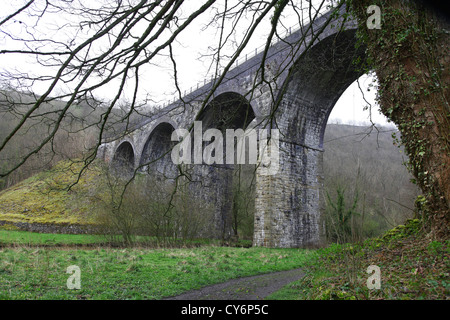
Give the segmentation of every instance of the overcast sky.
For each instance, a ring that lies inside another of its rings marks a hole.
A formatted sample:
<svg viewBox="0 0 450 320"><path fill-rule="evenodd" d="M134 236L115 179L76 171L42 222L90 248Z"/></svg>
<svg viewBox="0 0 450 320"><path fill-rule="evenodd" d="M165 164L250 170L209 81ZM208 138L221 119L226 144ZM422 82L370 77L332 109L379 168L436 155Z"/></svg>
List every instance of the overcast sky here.
<svg viewBox="0 0 450 320"><path fill-rule="evenodd" d="M375 85L376 78L371 75L364 75L359 78L359 87L356 81L346 89L336 104L332 111L329 118L328 123L340 123L360 125L370 125L370 118L376 125L389 126L393 126L393 123L388 123L386 117L380 113L378 105L375 100L376 95L376 91L375 87L370 86L371 83ZM364 110L369 103L371 107Z"/></svg>

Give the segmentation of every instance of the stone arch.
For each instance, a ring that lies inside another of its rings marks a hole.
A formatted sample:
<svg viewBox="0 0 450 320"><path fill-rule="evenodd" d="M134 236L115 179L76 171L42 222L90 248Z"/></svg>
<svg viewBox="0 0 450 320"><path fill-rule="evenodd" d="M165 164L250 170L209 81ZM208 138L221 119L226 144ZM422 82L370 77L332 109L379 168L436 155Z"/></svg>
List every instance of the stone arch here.
<svg viewBox="0 0 450 320"><path fill-rule="evenodd" d="M347 87L363 74L360 65L356 65L355 61L365 61L364 47L356 48L356 29L350 29L328 36L316 44L302 57L296 61L292 67L291 74L285 81L285 93L282 99L282 105L276 116L286 126L279 128L285 139L319 149L323 148L323 133L329 116L335 104ZM308 137L305 132L315 130L314 136Z"/></svg>
<svg viewBox="0 0 450 320"><path fill-rule="evenodd" d="M245 130L250 127L256 126L256 120L259 115L258 110L243 96L239 93L231 91L227 91L221 93L212 99L200 113L197 118L197 121L201 121L203 133L204 132L209 129L216 129L220 130L223 136L223 152L224 156L223 160L223 165L220 166L231 168L227 163L225 154L227 150L226 141L226 130L230 129L234 130L241 129ZM237 163L236 154L234 158L235 159L234 163ZM208 144L208 142L204 142L203 147Z"/></svg>
<svg viewBox="0 0 450 320"><path fill-rule="evenodd" d="M171 151L176 142L171 141L172 134L175 129L175 125L172 121L165 119L159 119L152 127L146 139L141 151L141 155L139 161L139 166L140 170L149 173L156 174L159 179L163 178L175 179L176 167L171 158Z"/></svg>
<svg viewBox="0 0 450 320"><path fill-rule="evenodd" d="M218 95L211 100L198 116L198 120L203 122L203 129L216 128L220 130L227 129L246 128L256 116L259 112L251 105L245 97L238 93L230 91L226 91Z"/></svg>
<svg viewBox="0 0 450 320"><path fill-rule="evenodd" d="M364 48L356 46L356 30L350 29L329 35L313 46L292 65L290 75L284 82L284 93L280 98L280 106L275 115L277 125L280 132L280 170L278 174L270 177L257 177L257 193L256 210L258 214L255 219L254 245L278 247L293 247L316 246L321 243L322 228L320 215L323 210L323 175L322 171L323 161L323 138L328 117L335 104L345 89L364 72L353 62L365 59Z"/></svg>
<svg viewBox="0 0 450 320"><path fill-rule="evenodd" d="M133 145L130 141L125 140L121 142L115 150L112 162L112 166L114 170L120 174L127 175L131 174L134 170L135 164L135 153Z"/></svg>
<svg viewBox="0 0 450 320"><path fill-rule="evenodd" d="M215 208L215 217L216 233L218 236L228 238L236 231L236 227L232 225L233 221L233 210L235 210L233 194L233 184L237 181L235 169L238 167L233 164L237 162L236 152L236 140L230 144L235 145L233 149L234 158L234 162L230 164L227 160L226 156L227 148L227 139L226 130L229 129L235 130L239 129L246 130L255 119L258 113L245 97L236 92L230 91L226 91L214 97L198 115L197 120L202 122L202 133L204 133L209 129L217 129L222 133L223 141L222 149L223 153L222 164L205 164L194 167L195 175L202 180L201 188L207 192L202 192L205 201L212 203ZM204 148L215 140L202 142L202 150L207 150ZM248 142L245 144L248 149Z"/></svg>

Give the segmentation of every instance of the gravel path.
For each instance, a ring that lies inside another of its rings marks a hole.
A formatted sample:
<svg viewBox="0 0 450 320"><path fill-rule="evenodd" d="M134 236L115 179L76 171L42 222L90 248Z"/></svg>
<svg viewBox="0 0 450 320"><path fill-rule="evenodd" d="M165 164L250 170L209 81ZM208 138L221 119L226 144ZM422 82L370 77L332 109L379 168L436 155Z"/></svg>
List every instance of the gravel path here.
<svg viewBox="0 0 450 320"><path fill-rule="evenodd" d="M278 272L242 278L235 279L222 283L205 287L204 288L187 292L178 296L167 298L163 300L261 300L286 285L303 277L305 273L300 269L291 270Z"/></svg>

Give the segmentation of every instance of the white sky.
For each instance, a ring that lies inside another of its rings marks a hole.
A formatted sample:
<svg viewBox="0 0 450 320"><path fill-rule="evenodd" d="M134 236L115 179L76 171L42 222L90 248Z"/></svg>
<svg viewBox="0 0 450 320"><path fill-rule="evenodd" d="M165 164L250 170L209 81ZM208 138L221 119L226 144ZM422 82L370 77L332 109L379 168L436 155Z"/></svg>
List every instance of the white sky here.
<svg viewBox="0 0 450 320"><path fill-rule="evenodd" d="M364 75L359 78L359 87L356 81L346 89L337 102L330 115L327 123L338 123L358 125L370 125L370 118L374 124L385 126L395 126L391 123L388 123L386 117L380 113L378 105L375 100L376 94L376 89L371 84L375 85L376 78L372 75ZM369 102L370 108L363 109Z"/></svg>

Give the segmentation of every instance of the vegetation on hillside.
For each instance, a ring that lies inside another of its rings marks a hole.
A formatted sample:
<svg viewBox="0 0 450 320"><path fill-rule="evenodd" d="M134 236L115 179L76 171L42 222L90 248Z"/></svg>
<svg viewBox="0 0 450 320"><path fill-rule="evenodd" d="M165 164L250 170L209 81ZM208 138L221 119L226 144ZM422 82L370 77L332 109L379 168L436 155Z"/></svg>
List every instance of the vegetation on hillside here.
<svg viewBox="0 0 450 320"><path fill-rule="evenodd" d="M328 240L332 243L337 241L341 243L359 241L369 237L379 236L386 231L414 217L414 203L421 191L410 181L412 177L403 163L408 159L403 153L403 149L393 144L392 134L398 132L395 127L377 128L370 127L328 124L324 139L324 178L325 200L325 222L327 226L327 232Z"/></svg>
<svg viewBox="0 0 450 320"><path fill-rule="evenodd" d="M56 99L42 105L39 109L39 113L27 122L21 131L14 135L11 142L6 145L2 151L0 162L0 168L5 172L11 170L24 161L24 156L32 150L40 148L37 152L31 155L26 161L5 177L0 177L0 190L8 188L42 171L49 170L59 162L63 160L72 159L76 160L82 158L94 148L101 128L100 120L106 111L97 103L82 101L71 106L68 111L68 117L65 117L59 126L58 132L48 145L41 145L41 138L47 134L55 126L54 122L64 107L64 102ZM28 112L38 97L9 90L0 90L0 141L6 139L9 133L20 121L22 116ZM116 109L109 115L112 120L111 125L103 129L106 136L116 134L124 127L122 122L124 113L121 109ZM83 165L76 168L81 170Z"/></svg>
<svg viewBox="0 0 450 320"><path fill-rule="evenodd" d="M19 222L53 224L75 224L88 225L94 223L94 216L92 213L95 207L87 199L81 200L78 194L94 193L97 187L97 182L101 172L98 167L93 166L80 177L78 173L84 163L66 160L60 162L50 170L43 171L7 189L0 192L0 220L9 223Z"/></svg>
<svg viewBox="0 0 450 320"><path fill-rule="evenodd" d="M400 225L387 232L381 237L369 239L363 242L357 243L337 244L318 250L317 255L305 266L306 276L300 280L291 284L268 298L272 299L343 300L448 300L450 296L450 240L433 240L432 235L424 229L423 221L416 219L409 219L405 225ZM378 266L380 271L380 288L369 289L368 282L371 273L367 272L368 266Z"/></svg>

